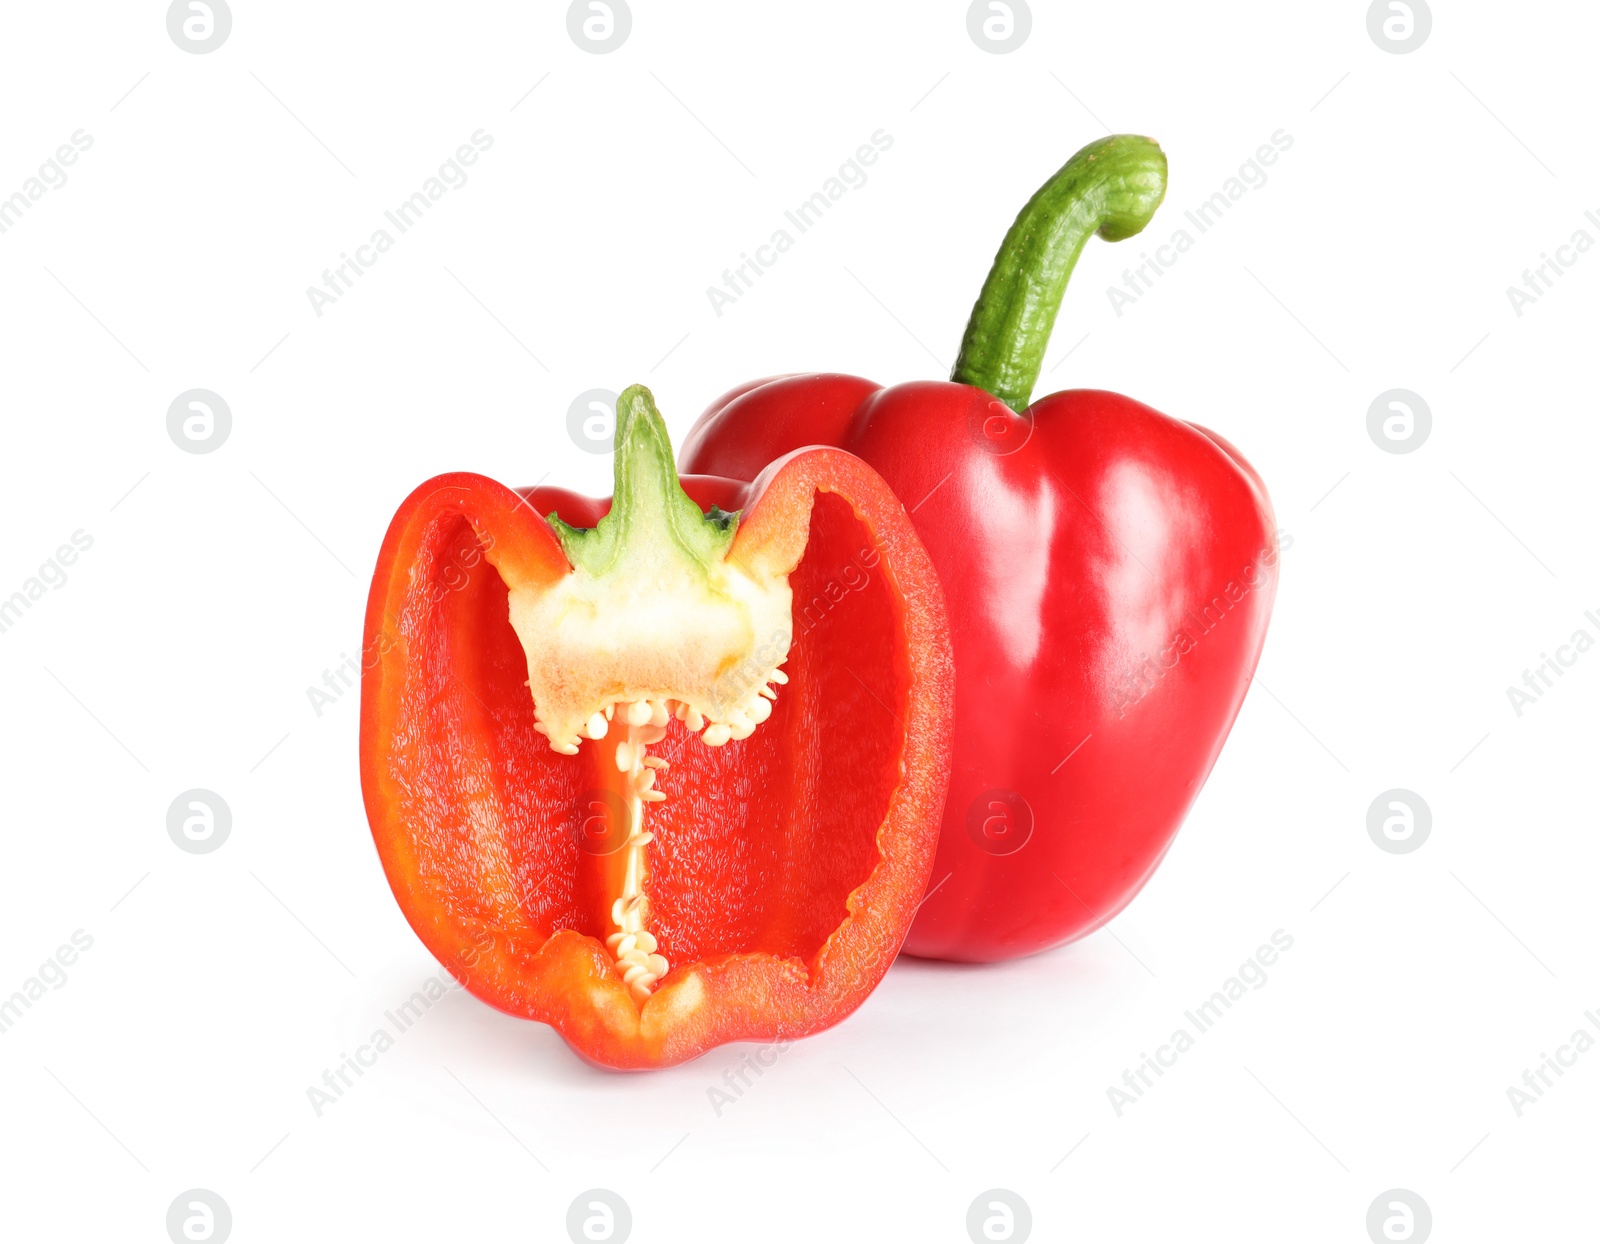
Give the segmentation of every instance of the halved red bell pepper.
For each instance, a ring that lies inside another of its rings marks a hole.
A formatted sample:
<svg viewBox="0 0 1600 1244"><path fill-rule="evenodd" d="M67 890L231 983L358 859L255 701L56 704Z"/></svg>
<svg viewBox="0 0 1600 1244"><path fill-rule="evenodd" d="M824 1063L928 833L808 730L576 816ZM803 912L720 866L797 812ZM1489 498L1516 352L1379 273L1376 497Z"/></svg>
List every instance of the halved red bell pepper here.
<svg viewBox="0 0 1600 1244"><path fill-rule="evenodd" d="M512 490L477 474L444 474L417 488L395 515L380 553L367 611L360 764L367 812L384 869L405 916L427 947L471 992L503 1010L550 1024L585 1058L617 1069L673 1065L726 1041L787 1039L815 1032L851 1014L885 973L909 929L931 868L947 777L953 675L941 588L901 504L870 467L839 449L807 448L775 460L751 482L677 476L664 424L644 388L624 392L617 406L614 499L594 501L557 489Z"/></svg>
<svg viewBox="0 0 1600 1244"><path fill-rule="evenodd" d="M997 960L1038 951L1093 931L1123 908L1153 873L1220 753L1261 653L1278 577L1278 547L1272 510L1262 480L1228 440L1115 393L1077 389L1029 401L1074 262L1093 235L1117 242L1141 232L1163 200L1167 160L1153 140L1125 135L1101 139L1078 152L1030 199L1008 232L973 311L950 382L914 381L887 388L847 374L786 376L734 388L705 411L683 446L682 468L752 479L775 457L802 445L840 445L870 462L904 501L941 577L950 611L957 675L954 759L941 840L929 895L905 948L912 954L962 960Z"/></svg>

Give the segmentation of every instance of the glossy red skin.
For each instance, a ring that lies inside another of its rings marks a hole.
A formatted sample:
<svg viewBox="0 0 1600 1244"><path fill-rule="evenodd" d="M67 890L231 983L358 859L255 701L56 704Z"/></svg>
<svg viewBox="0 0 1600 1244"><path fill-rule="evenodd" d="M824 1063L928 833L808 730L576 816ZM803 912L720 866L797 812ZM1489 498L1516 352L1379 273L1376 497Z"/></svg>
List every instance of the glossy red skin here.
<svg viewBox="0 0 1600 1244"><path fill-rule="evenodd" d="M904 948L911 955L990 962L1034 953L1083 936L1115 916L1152 876L1216 760L1253 677L1277 585L1277 546L1272 508L1260 477L1225 439L1112 392L1081 390L1050 394L1016 417L979 388L948 382L916 382L885 388L856 377L828 374L763 380L725 394L702 415L680 451L683 471L752 479L773 459L805 444L845 447L875 467L906 505L940 576L950 615L956 671L956 720L951 780L929 892ZM1014 791L1027 805L997 803L987 793Z"/></svg>

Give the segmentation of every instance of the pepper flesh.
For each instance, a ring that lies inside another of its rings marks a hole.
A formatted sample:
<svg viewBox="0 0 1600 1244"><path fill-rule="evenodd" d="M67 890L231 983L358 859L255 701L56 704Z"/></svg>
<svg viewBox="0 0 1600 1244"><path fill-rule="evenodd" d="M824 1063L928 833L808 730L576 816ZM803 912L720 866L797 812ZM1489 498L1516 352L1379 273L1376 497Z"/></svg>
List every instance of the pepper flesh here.
<svg viewBox="0 0 1600 1244"><path fill-rule="evenodd" d="M1265 485L1239 452L1220 436L1117 394L1079 389L1029 401L1067 278L1090 236L1120 241L1145 227L1165 193L1166 158L1151 139L1115 135L1082 149L1028 202L1005 239L971 317L951 383L916 381L886 388L859 377L833 374L778 377L733 389L707 409L683 444L682 469L751 479L771 458L805 444L841 445L873 465L906 504L945 587L958 675L952 775L931 889L906 945L911 954L959 960L1000 960L1046 949L1100 928L1132 899L1159 864L1221 751L1261 654L1278 577L1278 543Z"/></svg>
<svg viewBox="0 0 1600 1244"><path fill-rule="evenodd" d="M780 1040L818 1031L848 1016L878 982L899 949L927 881L947 774L951 679L947 629L938 582L900 504L871 470L843 451L819 447L783 456L752 482L686 478L682 487L700 513L741 511L725 559L756 576L784 574L795 599L785 677L767 719L744 738L709 747L671 714L648 750L671 767L617 763L624 703L641 688L621 685L603 742L584 736L573 756L553 749L530 694L530 654L511 622L511 600L554 591L574 574L563 529L595 529L610 507L554 488L515 492L476 474L441 475L412 493L390 524L369 600L362 715L362 784L378 853L403 912L430 951L474 993L502 1009L550 1024L586 1059L618 1069L673 1065L729 1040ZM668 969L642 989L618 958L638 949L643 931ZM630 891L630 867L649 916L626 951L616 903ZM644 769L654 774L647 828L653 839L635 850L630 802Z"/></svg>

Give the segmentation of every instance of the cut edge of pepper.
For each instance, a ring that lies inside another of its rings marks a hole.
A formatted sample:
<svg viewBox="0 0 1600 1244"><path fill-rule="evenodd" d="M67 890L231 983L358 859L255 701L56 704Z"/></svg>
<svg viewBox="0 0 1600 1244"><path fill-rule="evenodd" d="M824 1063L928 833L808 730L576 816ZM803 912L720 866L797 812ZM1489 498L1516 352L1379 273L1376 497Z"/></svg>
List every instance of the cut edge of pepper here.
<svg viewBox="0 0 1600 1244"><path fill-rule="evenodd" d="M897 653L907 678L898 780L874 836L877 858L868 877L845 896L846 915L807 957L756 951L702 957L682 966L640 1005L607 967L611 957L599 939L571 928L540 928L498 898L479 917L457 909L419 872L418 842L391 805L400 795L384 741L407 693L409 653L415 641L411 600L432 591L413 581L409 569L430 526L452 514L468 520L505 587L557 580L569 565L549 527L516 494L486 477L464 474L437 477L416 489L392 521L369 598L366 645L375 654L362 680L362 786L383 866L408 921L436 957L478 997L509 1013L549 1023L586 1060L611 1069L641 1069L679 1064L727 1041L797 1037L829 1027L849 1015L883 976L908 929L932 866L939 810L948 773L953 675L943 600L931 563L912 530L899 502L870 468L845 452L813 445L773 462L751 489L752 503L729 558L761 570L791 571L805 552L812 499L822 492L838 492L875 535L897 600L896 624L908 649ZM583 1005L557 1004L574 988L588 999ZM577 961L592 967L572 975ZM592 987L609 978L609 991Z"/></svg>

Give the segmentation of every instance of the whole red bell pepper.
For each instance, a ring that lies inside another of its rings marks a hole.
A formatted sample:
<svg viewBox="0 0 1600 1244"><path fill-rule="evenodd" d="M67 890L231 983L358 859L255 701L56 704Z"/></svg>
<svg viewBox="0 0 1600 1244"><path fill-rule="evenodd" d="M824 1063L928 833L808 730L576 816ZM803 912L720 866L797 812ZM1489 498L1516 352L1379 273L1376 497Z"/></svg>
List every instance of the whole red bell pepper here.
<svg viewBox="0 0 1600 1244"><path fill-rule="evenodd" d="M1091 234L1116 242L1140 232L1165 195L1166 157L1150 139L1115 135L1078 151L1028 202L1007 234L972 314L950 383L917 381L890 387L838 374L787 376L746 385L723 396L704 413L681 449L682 469L752 480L776 457L807 444L842 446L874 466L905 503L940 576L950 612L956 672L953 772L929 893L906 945L911 954L962 960L997 960L1038 951L1090 932L1123 909L1153 872L1215 762L1245 696L1263 644L1278 576L1274 518L1263 482L1224 438L1114 393L1078 389L1029 401L1068 276Z"/></svg>
<svg viewBox="0 0 1600 1244"><path fill-rule="evenodd" d="M632 387L617 403L614 498L596 501L557 489L513 490L477 474L445 474L423 484L399 507L381 549L369 599L362 694L361 771L366 809L386 876L407 919L430 951L475 995L507 1011L551 1024L585 1058L617 1069L673 1065L725 1041L791 1039L837 1023L862 1002L897 954L928 881L947 776L952 682L948 627L937 579L901 504L873 470L840 449L816 447L777 457L752 481L677 477L664 424L646 390Z"/></svg>

